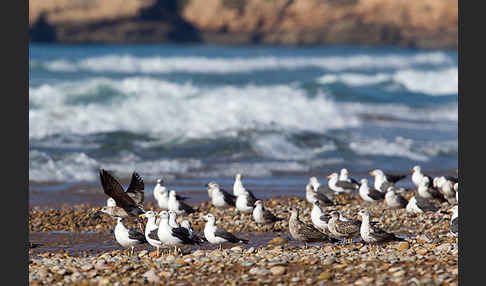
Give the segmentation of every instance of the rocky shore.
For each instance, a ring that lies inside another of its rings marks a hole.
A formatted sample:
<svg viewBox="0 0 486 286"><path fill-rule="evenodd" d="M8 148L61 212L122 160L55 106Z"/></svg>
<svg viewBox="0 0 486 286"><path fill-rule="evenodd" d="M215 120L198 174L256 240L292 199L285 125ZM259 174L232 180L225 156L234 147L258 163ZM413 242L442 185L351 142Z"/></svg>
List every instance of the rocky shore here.
<svg viewBox="0 0 486 286"><path fill-rule="evenodd" d="M183 0L161 0L139 1L107 0L78 1L50 0L29 1L29 29L31 41L70 43L156 43L179 42L226 44L267 44L292 45L337 44L392 45L407 47L456 49L458 44L458 0L398 1L372 0Z"/></svg>
<svg viewBox="0 0 486 286"><path fill-rule="evenodd" d="M290 205L301 208L300 218L309 223L311 207L302 197L275 197L265 203L266 207L285 220L270 226L261 227L255 224L249 215L236 214L234 207L219 211L206 202L194 206L199 212L179 218L191 220L196 231L202 231L204 224L203 215L210 212L216 215L218 225L250 240L249 244L223 244L223 250L207 243L200 246L182 246L182 254L172 255L167 248L158 258L150 245L138 246L133 257L129 257L124 249L117 244L113 237L114 219L108 216L96 214L97 207L86 204L56 208L32 207L29 211L30 248L29 253L29 285L134 285L145 284L196 285L202 282L229 285L407 285L458 285L458 248L455 238L449 234L449 223L450 215L445 211L452 206L443 202L440 212L415 215L406 213L404 209L395 210L387 209L381 204L366 204L356 195L341 195L337 198L339 205L325 208L326 212L339 209L345 216L356 218L359 208L364 206L370 209L372 220L384 229L407 239L407 242L393 242L375 248L365 244L357 238L348 244L338 243L310 244L308 248L290 238L288 231L288 209ZM149 202L147 208L155 207Z"/></svg>

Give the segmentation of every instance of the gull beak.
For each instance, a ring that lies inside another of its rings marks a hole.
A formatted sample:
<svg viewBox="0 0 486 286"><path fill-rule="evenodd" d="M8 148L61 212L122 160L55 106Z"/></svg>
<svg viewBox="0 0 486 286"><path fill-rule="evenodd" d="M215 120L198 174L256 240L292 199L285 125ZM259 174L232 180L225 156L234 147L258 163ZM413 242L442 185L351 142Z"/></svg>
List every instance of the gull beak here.
<svg viewBox="0 0 486 286"><path fill-rule="evenodd" d="M327 178L330 179L331 175L328 175Z"/></svg>
<svg viewBox="0 0 486 286"><path fill-rule="evenodd" d="M452 213L453 212L452 209L447 209L447 213Z"/></svg>
<svg viewBox="0 0 486 286"><path fill-rule="evenodd" d="M374 176L374 172L372 171L371 171L368 173L372 176Z"/></svg>
<svg viewBox="0 0 486 286"><path fill-rule="evenodd" d="M140 214L139 217L144 218L145 218L145 214Z"/></svg>

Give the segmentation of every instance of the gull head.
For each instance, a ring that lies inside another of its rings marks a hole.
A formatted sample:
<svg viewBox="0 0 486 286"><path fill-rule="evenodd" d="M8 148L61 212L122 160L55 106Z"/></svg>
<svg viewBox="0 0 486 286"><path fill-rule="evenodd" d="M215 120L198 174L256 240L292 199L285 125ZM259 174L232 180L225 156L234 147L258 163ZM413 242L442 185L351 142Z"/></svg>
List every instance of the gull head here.
<svg viewBox="0 0 486 286"><path fill-rule="evenodd" d="M362 178L360 181L361 185L367 185L368 184L368 180L366 178Z"/></svg>
<svg viewBox="0 0 486 286"><path fill-rule="evenodd" d="M332 219L337 220L339 219L340 215L338 211L333 211L328 215L330 215Z"/></svg>
<svg viewBox="0 0 486 286"><path fill-rule="evenodd" d="M369 217L369 211L365 209L360 209L358 213L359 216L363 218L365 217Z"/></svg>
<svg viewBox="0 0 486 286"><path fill-rule="evenodd" d="M171 190L169 193L170 198L171 197L174 197L175 199L176 194L175 190Z"/></svg>
<svg viewBox="0 0 486 286"><path fill-rule="evenodd" d="M235 180L241 180L241 176L242 177L240 173L237 173L235 176Z"/></svg>
<svg viewBox="0 0 486 286"><path fill-rule="evenodd" d="M205 216L204 217L205 220L209 222L214 222L215 220L215 216L212 214L210 213Z"/></svg>
<svg viewBox="0 0 486 286"><path fill-rule="evenodd" d="M157 178L157 184L163 184L164 183L163 180L159 178L158 180Z"/></svg>
<svg viewBox="0 0 486 286"><path fill-rule="evenodd" d="M159 213L159 217L162 219L168 219L169 215L170 214L166 211L164 210Z"/></svg>
<svg viewBox="0 0 486 286"><path fill-rule="evenodd" d="M414 172L421 172L421 167L417 165L413 167L411 171L412 175Z"/></svg>
<svg viewBox="0 0 486 286"><path fill-rule="evenodd" d="M345 176L349 175L349 173L347 169L346 168L342 168L340 172L341 176Z"/></svg>
<svg viewBox="0 0 486 286"><path fill-rule="evenodd" d="M338 178L338 174L337 173L333 173L327 176L327 178L331 180L333 179L337 179Z"/></svg>

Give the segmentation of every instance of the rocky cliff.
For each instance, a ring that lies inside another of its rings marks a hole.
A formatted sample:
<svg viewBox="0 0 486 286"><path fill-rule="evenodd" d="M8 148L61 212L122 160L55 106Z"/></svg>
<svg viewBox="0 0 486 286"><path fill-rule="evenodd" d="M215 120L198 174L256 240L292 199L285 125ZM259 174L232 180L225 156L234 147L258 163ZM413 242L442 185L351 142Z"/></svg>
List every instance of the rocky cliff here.
<svg viewBox="0 0 486 286"><path fill-rule="evenodd" d="M287 44L291 45L310 44L352 44L381 45L386 44L410 47L429 48L457 48L458 38L458 0L452 0L200 0L29 0L30 41L50 41L76 43L177 42L195 42L229 44Z"/></svg>

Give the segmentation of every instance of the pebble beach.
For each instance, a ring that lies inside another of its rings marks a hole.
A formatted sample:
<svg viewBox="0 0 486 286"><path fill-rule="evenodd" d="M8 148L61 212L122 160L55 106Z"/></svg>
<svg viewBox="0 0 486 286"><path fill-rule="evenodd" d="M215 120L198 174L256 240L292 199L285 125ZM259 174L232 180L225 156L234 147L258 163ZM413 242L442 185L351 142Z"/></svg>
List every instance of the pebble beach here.
<svg viewBox="0 0 486 286"><path fill-rule="evenodd" d="M233 207L225 209L215 209L208 201L193 205L198 212L178 218L191 220L195 231L202 232L205 222L202 217L209 212L215 214L217 225L251 241L247 244L224 243L222 249L207 242L198 246L182 246L182 252L174 255L169 248L162 250L158 258L154 248L147 244L137 246L133 257L115 241L113 233L115 219L103 214L96 214L97 206L86 204L67 205L54 208L34 206L29 209L30 248L29 253L29 285L36 285L198 285L212 283L216 285L439 285L458 285L458 246L455 238L449 232L450 214L446 212L452 206L444 202L439 211L420 214L409 214L403 209L388 209L381 203L372 204L363 202L357 194L341 194L335 198L339 205L326 207L324 211L338 210L346 217L357 218L358 209L365 207L370 210L371 218L380 228L406 239L406 242L390 242L376 247L362 242L360 238L354 238L352 243L311 243L306 249L303 243L292 240L288 230L289 206L299 207L301 221L310 223L310 214L312 207L304 198L291 196L277 196L265 201L265 207L284 220L271 225L259 226L253 221L250 214L238 214ZM148 201L146 207L157 209L153 201ZM414 194L410 192L403 195L408 199Z"/></svg>

